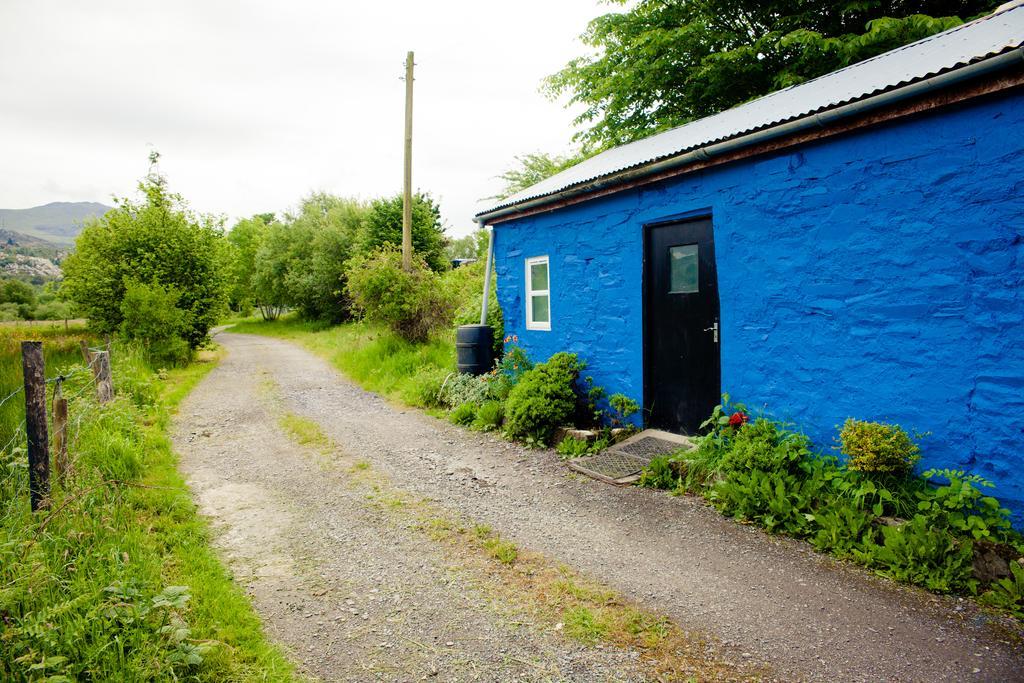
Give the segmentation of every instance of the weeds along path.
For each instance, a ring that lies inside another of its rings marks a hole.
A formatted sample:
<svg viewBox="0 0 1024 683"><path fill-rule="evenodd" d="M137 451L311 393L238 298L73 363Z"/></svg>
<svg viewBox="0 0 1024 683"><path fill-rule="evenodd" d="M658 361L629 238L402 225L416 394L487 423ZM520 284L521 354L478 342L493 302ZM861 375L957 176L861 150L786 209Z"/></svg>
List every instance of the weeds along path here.
<svg viewBox="0 0 1024 683"><path fill-rule="evenodd" d="M673 673L690 670L704 678L742 678L752 674L780 680L1024 681L1024 649L970 604L901 587L814 553L802 544L772 537L720 517L700 501L636 489L618 489L570 474L550 451L535 451L448 425L415 410L398 408L344 380L327 362L288 342L249 335L221 334L228 356L183 404L175 442L200 505L225 530L219 542L274 636L288 645L310 673L335 680L411 680L434 674L442 680L638 680L673 677L650 665L648 650L609 646L616 634L587 631L586 613L575 611L552 626L545 588L534 580L553 562L563 563L596 579L644 609L669 615L683 635L651 640L684 658ZM520 547L526 568L535 556L541 569L515 570L479 559L478 546L450 533L452 519L489 526ZM615 609L623 600L610 596L599 609ZM571 628L591 647L560 635ZM686 630L714 635L710 645ZM742 667L767 661L769 670Z"/></svg>
<svg viewBox="0 0 1024 683"><path fill-rule="evenodd" d="M491 580L495 564L511 579L520 560L532 571L550 571L489 531L399 489L375 468L376 454L364 451L357 435L344 450L314 423L291 410L292 380L301 374L319 386L348 387L314 358L301 352L282 359L280 351L293 352L291 346L223 335L228 357L183 401L174 430L174 444L191 489L203 513L214 520L215 544L252 599L271 637L283 644L304 674L331 681L650 681L657 671L634 649L588 644L566 638L555 625L537 618L538 605L521 604ZM704 644L680 636L668 644L694 653L676 663L684 674L727 679L750 678L738 668L716 660ZM568 590L586 591L591 587L566 583ZM559 581L566 582L572 575L555 570Z"/></svg>

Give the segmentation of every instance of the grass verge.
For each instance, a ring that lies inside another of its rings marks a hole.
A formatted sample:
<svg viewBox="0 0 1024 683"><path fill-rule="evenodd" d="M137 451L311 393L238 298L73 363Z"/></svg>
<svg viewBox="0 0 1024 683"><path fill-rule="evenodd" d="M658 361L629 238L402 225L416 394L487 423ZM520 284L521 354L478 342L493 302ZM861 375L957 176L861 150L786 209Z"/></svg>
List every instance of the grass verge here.
<svg viewBox="0 0 1024 683"><path fill-rule="evenodd" d="M63 482L55 482L50 511L29 511L24 448L19 446L0 453L0 680L20 681L121 680L292 681L293 667L277 648L268 643L250 603L210 549L208 526L197 514L181 475L167 434L175 408L197 382L216 365L216 355L208 352L188 368L153 373L135 348L117 345L112 353L117 399L102 407L94 402L86 373L76 373L65 385L65 395L71 396L69 447L74 469ZM79 334L44 337L44 346L63 353L61 372L71 371Z"/></svg>

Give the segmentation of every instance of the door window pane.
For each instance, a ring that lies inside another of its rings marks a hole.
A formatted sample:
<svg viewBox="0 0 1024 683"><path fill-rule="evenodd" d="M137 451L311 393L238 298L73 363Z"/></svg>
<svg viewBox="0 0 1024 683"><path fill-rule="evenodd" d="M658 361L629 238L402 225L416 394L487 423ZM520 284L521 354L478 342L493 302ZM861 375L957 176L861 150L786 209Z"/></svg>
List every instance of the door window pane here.
<svg viewBox="0 0 1024 683"><path fill-rule="evenodd" d="M531 264L531 284L530 289L536 291L549 289L548 284L548 263L545 262Z"/></svg>
<svg viewBox="0 0 1024 683"><path fill-rule="evenodd" d="M532 309L532 317L534 323L546 323L550 322L549 309L549 295L535 295L531 297Z"/></svg>
<svg viewBox="0 0 1024 683"><path fill-rule="evenodd" d="M695 293L699 291L698 278L698 244L686 245L669 247L670 293Z"/></svg>

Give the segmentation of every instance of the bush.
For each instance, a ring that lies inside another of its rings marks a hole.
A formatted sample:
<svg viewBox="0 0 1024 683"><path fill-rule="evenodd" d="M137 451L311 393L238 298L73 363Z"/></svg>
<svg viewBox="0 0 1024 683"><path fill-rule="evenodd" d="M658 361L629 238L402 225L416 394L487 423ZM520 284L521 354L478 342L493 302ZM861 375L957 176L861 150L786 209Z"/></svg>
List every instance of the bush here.
<svg viewBox="0 0 1024 683"><path fill-rule="evenodd" d="M503 343L505 351L500 355L490 379L490 397L500 401L506 401L512 389L519 381L523 374L532 369L534 365L521 347L517 346L518 338L514 336L506 336Z"/></svg>
<svg viewBox="0 0 1024 683"><path fill-rule="evenodd" d="M840 433L841 452L848 457L848 468L856 471L889 474L906 474L912 471L914 465L920 457L920 448L899 425L847 419Z"/></svg>
<svg viewBox="0 0 1024 683"><path fill-rule="evenodd" d="M806 436L786 431L780 424L767 419L761 418L752 423L743 424L736 432L731 441L731 445L722 457L719 464L723 471L744 472L755 470L761 470L766 472L789 471L804 458L810 455L810 442Z"/></svg>
<svg viewBox="0 0 1024 683"><path fill-rule="evenodd" d="M407 401L415 405L423 407L438 407L442 405L440 396L442 387L451 373L443 369L432 367L422 367L410 380L411 385L403 393Z"/></svg>
<svg viewBox="0 0 1024 683"><path fill-rule="evenodd" d="M483 261L453 269L443 274L442 281L456 304L453 323L455 326L480 324L480 319L485 270L486 265ZM496 296L496 278L492 272L491 286L488 303L488 314L486 322L493 330L493 351L497 359L502 354L502 340L504 336L504 324L502 312Z"/></svg>
<svg viewBox="0 0 1024 683"><path fill-rule="evenodd" d="M564 424L574 413L577 402L575 385L583 366L575 354L562 352L555 354L547 361L524 373L517 384L510 391L506 408L506 431L510 437L523 440L530 444L541 445L548 442L555 429Z"/></svg>
<svg viewBox="0 0 1024 683"><path fill-rule="evenodd" d="M504 405L498 401L489 400L481 404L478 409L474 420L472 424L473 428L483 431L492 431L501 427L504 419Z"/></svg>
<svg viewBox="0 0 1024 683"><path fill-rule="evenodd" d="M450 325L453 311L453 302L448 292L442 287L438 276L431 272L420 257L414 256L412 269L408 272L402 268L402 254L393 248L385 247L369 256L354 257L349 263L347 289L356 309L360 310L367 320L384 324L410 342L424 342L433 331Z"/></svg>
<svg viewBox="0 0 1024 683"><path fill-rule="evenodd" d="M177 291L155 283L149 284L129 281L126 285L122 303L122 313L121 334L128 339L139 340L146 351L149 361L155 365L177 365L187 362L190 356L190 347L183 337L187 327L186 312L177 307L180 296Z"/></svg>
<svg viewBox="0 0 1024 683"><path fill-rule="evenodd" d="M483 403L489 395L489 381L486 376L476 376L465 373L451 373L445 381L439 392L439 403L450 408L454 408L464 403L468 402L478 405Z"/></svg>
<svg viewBox="0 0 1024 683"><path fill-rule="evenodd" d="M128 282L155 283L180 294L175 305L185 313L182 337L195 349L206 340L210 328L217 323L226 308L227 290L225 261L226 249L219 218L194 215L181 197L168 192L165 179L153 170L139 186L144 201L118 200L116 208L86 226L77 238L75 250L62 264L65 276L62 288L99 332L113 332L121 327L124 317L124 298Z"/></svg>
<svg viewBox="0 0 1024 683"><path fill-rule="evenodd" d="M477 411L477 406L469 401L458 406L450 413L449 417L450 421L457 425L468 426L475 420Z"/></svg>

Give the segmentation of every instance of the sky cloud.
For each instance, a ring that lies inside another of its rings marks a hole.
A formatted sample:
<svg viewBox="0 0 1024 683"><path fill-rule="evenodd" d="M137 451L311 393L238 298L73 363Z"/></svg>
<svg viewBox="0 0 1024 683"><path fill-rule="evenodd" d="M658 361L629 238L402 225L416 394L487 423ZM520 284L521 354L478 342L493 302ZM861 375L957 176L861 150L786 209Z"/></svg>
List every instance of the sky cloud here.
<svg viewBox="0 0 1024 683"><path fill-rule="evenodd" d="M414 139L414 185L435 194L454 235L470 231L478 199L491 195L500 187L495 177L512 164L514 155L538 151L564 152L570 145L572 112L538 93L541 79L586 50L576 39L591 18L611 9L599 0L524 1L516 3L474 1L360 3L312 1L260 2L181 0L171 3L107 0L96 2L5 0L0 6L0 143L6 178L0 187L0 207L20 208L53 201L106 200L130 193L146 169L147 152L154 147L163 155L161 166L175 191L182 193L197 210L237 217L265 211L283 211L313 189L366 198L399 191L402 171L403 63L406 50L417 51Z"/></svg>

